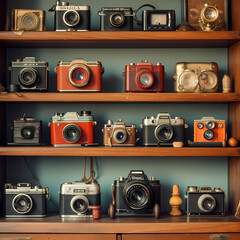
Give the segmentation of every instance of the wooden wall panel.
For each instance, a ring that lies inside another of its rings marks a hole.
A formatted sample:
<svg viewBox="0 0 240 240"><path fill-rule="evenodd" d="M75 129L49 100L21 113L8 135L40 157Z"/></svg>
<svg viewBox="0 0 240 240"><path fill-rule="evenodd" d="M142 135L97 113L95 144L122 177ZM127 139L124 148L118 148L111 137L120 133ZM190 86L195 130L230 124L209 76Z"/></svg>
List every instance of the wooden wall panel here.
<svg viewBox="0 0 240 240"><path fill-rule="evenodd" d="M231 7L232 11L231 16L231 22L232 22L231 26L232 24L231 29L234 30L240 30L240 21L236 19L239 19L240 7L240 1L238 0L231 0Z"/></svg>

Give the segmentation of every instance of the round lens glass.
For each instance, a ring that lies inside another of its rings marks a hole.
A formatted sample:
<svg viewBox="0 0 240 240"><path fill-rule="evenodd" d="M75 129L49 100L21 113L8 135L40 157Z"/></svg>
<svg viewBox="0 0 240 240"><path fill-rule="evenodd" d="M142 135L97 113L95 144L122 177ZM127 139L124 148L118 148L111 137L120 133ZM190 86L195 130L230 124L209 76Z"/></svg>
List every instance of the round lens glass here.
<svg viewBox="0 0 240 240"><path fill-rule="evenodd" d="M211 21L215 20L218 14L217 15L216 9L212 7L208 7L208 9L207 7L204 13L205 18L210 21Z"/></svg>
<svg viewBox="0 0 240 240"><path fill-rule="evenodd" d="M144 86L150 85L152 80L151 76L149 74L145 73L141 75L139 79L140 84Z"/></svg>
<svg viewBox="0 0 240 240"><path fill-rule="evenodd" d="M86 212L86 211L88 207L88 203L86 203L84 199L78 199L74 201L73 206L74 210L79 213L83 213Z"/></svg>
<svg viewBox="0 0 240 240"><path fill-rule="evenodd" d="M198 83L198 79L196 74L192 72L184 72L180 77L180 85L182 85L184 89L188 90L192 90L197 88Z"/></svg>
<svg viewBox="0 0 240 240"><path fill-rule="evenodd" d="M118 143L120 144L124 143L127 139L127 134L125 130L123 129L119 129L115 131L114 131L113 135L113 139Z"/></svg>
<svg viewBox="0 0 240 240"><path fill-rule="evenodd" d="M32 207L32 202L31 198L27 195L18 195L14 198L13 203L13 207L15 211L21 214L24 214L30 211Z"/></svg>
<svg viewBox="0 0 240 240"><path fill-rule="evenodd" d="M116 134L116 138L119 140L122 140L124 137L124 133L123 132L119 132Z"/></svg>
<svg viewBox="0 0 240 240"><path fill-rule="evenodd" d="M32 87L32 86L37 84L38 76L38 74L36 70L32 68L25 68L21 70L19 74L19 79L20 83L26 87Z"/></svg>
<svg viewBox="0 0 240 240"><path fill-rule="evenodd" d="M210 140L214 138L214 132L211 130L206 130L204 133L204 137L206 140Z"/></svg>
<svg viewBox="0 0 240 240"><path fill-rule="evenodd" d="M35 20L36 19L31 16L28 16L24 18L24 25L29 28L30 28L36 24Z"/></svg>
<svg viewBox="0 0 240 240"><path fill-rule="evenodd" d="M69 26L76 26L79 22L80 18L79 14L75 11L67 11L64 16L65 23Z"/></svg>
<svg viewBox="0 0 240 240"><path fill-rule="evenodd" d="M214 195L208 194L203 194L202 196L201 194L197 202L198 206L200 210L207 213L208 212L210 212L214 210L216 206L216 201L214 197L212 196Z"/></svg>
<svg viewBox="0 0 240 240"><path fill-rule="evenodd" d="M80 81L84 79L84 72L80 70L76 70L75 72L74 70L73 76L75 80Z"/></svg>
<svg viewBox="0 0 240 240"><path fill-rule="evenodd" d="M212 199L208 198L206 198L203 202L202 204L203 208L207 210L208 211L212 209L214 204L214 201Z"/></svg>
<svg viewBox="0 0 240 240"><path fill-rule="evenodd" d="M211 89L215 89L218 83L218 81L217 77L215 73L208 71L204 71L206 72L202 72L199 77L199 83L202 89L211 90Z"/></svg>
<svg viewBox="0 0 240 240"><path fill-rule="evenodd" d="M207 129L214 129L215 127L215 122L211 121L207 122L206 121L205 125Z"/></svg>
<svg viewBox="0 0 240 240"><path fill-rule="evenodd" d="M25 127L21 129L21 137L24 139L32 139L34 136L34 128L32 127Z"/></svg>
<svg viewBox="0 0 240 240"><path fill-rule="evenodd" d="M75 143L80 140L81 136L81 131L80 127L74 124L68 124L70 125L66 125L63 130L63 136L66 141L71 143Z"/></svg>
<svg viewBox="0 0 240 240"><path fill-rule="evenodd" d="M157 138L159 142L168 142L172 139L173 135L173 129L171 125L169 124L159 124L155 129L155 137Z"/></svg>
<svg viewBox="0 0 240 240"><path fill-rule="evenodd" d="M125 21L125 19L124 15L120 12L117 12L113 13L110 17L110 21L111 25L115 27L119 27L123 25Z"/></svg>

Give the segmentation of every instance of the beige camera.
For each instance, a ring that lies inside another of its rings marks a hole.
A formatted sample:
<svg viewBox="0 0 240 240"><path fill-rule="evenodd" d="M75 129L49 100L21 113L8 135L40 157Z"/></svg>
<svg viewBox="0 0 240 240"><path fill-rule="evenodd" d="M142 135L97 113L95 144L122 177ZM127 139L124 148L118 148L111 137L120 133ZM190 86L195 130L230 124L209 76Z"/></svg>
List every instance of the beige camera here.
<svg viewBox="0 0 240 240"><path fill-rule="evenodd" d="M42 31L46 30L46 20L45 11L43 10L39 10L21 9L13 9L12 11L11 30L15 31L17 30L36 31Z"/></svg>
<svg viewBox="0 0 240 240"><path fill-rule="evenodd" d="M195 63L197 62L192 63L180 62L182 63L177 63L175 66L175 73L173 77L174 81L174 91L177 92L186 92L190 93L197 92L217 92L218 86L218 67L217 63L212 62L210 63Z"/></svg>

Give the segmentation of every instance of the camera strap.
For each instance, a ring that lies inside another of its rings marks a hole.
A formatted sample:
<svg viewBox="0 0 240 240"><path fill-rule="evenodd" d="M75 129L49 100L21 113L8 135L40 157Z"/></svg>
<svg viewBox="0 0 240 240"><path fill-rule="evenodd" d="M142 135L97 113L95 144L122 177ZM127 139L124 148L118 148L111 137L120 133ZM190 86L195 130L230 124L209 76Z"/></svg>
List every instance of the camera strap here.
<svg viewBox="0 0 240 240"><path fill-rule="evenodd" d="M134 11L135 13L134 18L137 24L138 25L142 25L142 21L141 21L137 18L137 14L139 10L145 7L149 7L153 9L153 10L157 10L156 9L153 5L149 4L145 4L141 6L136 10Z"/></svg>
<svg viewBox="0 0 240 240"><path fill-rule="evenodd" d="M92 182L93 181L95 177L95 173L93 167L93 161L92 157L90 157L90 161L89 172L89 178L86 178L86 160L87 160L85 156L84 159L84 175L82 179L82 181L83 181L87 184Z"/></svg>

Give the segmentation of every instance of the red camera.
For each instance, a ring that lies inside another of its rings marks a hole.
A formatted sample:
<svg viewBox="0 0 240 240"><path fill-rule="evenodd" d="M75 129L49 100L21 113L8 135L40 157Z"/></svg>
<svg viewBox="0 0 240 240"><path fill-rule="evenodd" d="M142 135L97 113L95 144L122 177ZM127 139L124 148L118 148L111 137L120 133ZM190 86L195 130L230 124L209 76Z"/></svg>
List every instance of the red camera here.
<svg viewBox="0 0 240 240"><path fill-rule="evenodd" d="M94 125L96 125L96 122L94 122L90 111L82 111L80 117L77 112L68 112L65 114L61 114L57 113L53 116L50 124L51 132L51 144L56 147L60 146L64 147L65 146L76 146L89 145L94 144Z"/></svg>
<svg viewBox="0 0 240 240"><path fill-rule="evenodd" d="M125 91L128 92L163 92L164 90L164 66L159 63L156 64L158 65L152 65L152 63L148 63L146 60L145 62L139 63L136 66L134 63L130 63L130 65L126 65L125 68Z"/></svg>
<svg viewBox="0 0 240 240"><path fill-rule="evenodd" d="M61 92L85 92L83 91L90 92L98 92L102 90L102 79L103 69L100 61L85 61L82 59L75 59L74 61L68 62L60 61L54 71L57 73L57 90Z"/></svg>

